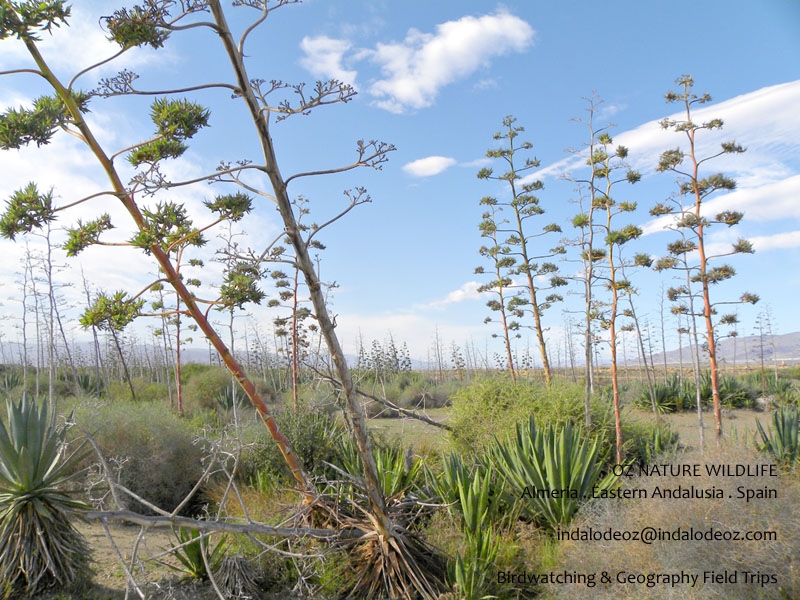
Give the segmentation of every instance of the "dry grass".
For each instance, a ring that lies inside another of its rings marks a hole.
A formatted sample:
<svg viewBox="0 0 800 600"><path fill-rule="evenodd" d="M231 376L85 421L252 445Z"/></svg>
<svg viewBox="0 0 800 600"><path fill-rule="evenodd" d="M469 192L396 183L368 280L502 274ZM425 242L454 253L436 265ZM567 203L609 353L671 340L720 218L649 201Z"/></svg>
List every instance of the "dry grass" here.
<svg viewBox="0 0 800 600"><path fill-rule="evenodd" d="M647 527L671 531L678 529L715 530L721 532L771 530L778 531L778 541L655 541L649 545L633 541L566 541L561 543L555 572L596 573L598 584L594 588L578 585L551 585L546 589L545 598L621 598L652 599L676 598L711 599L800 598L800 483L797 475L724 477L705 476L705 467L701 465L702 477L653 476L637 478L629 483L648 491L647 499L630 500L598 500L588 506L571 530L592 528L596 531L631 531ZM767 460L742 445L730 444L706 453L703 457L694 453L659 461L659 463L686 464L724 463L737 464L765 464ZM613 581L620 570L629 573L686 573L699 575L698 586L682 585L676 586L614 583L604 585L599 582L603 570L611 575ZM693 484L697 487L722 489L722 497L717 499L652 499L654 487L673 488ZM752 500L748 503L737 495L738 486L753 490L767 487L777 490L777 498ZM738 572L737 583L703 583L703 571L726 572ZM778 582L762 586L744 583L744 571L776 575Z"/></svg>

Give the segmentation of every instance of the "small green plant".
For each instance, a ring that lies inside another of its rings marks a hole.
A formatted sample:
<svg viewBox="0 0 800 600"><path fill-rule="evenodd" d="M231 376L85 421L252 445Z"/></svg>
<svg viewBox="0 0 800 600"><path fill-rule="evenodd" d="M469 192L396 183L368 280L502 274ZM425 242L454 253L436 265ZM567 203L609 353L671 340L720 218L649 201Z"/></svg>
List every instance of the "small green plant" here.
<svg viewBox="0 0 800 600"><path fill-rule="evenodd" d="M773 413L772 424L766 431L760 421L756 420L757 429L761 439L760 444L757 439L757 445L760 451L769 453L778 463L790 468L800 460L800 437L798 431L798 408L794 406L785 406Z"/></svg>
<svg viewBox="0 0 800 600"><path fill-rule="evenodd" d="M654 423L640 424L636 423L633 431L628 437L631 441L633 455L640 464L647 465L652 464L657 457L665 454L674 452L678 446L679 440L679 434L667 423Z"/></svg>
<svg viewBox="0 0 800 600"><path fill-rule="evenodd" d="M88 373L78 373L76 381L82 393L88 396L99 398L104 392L104 386L103 381Z"/></svg>
<svg viewBox="0 0 800 600"><path fill-rule="evenodd" d="M217 395L216 398L217 407L223 411L228 411L233 410L234 406L238 408L244 406L248 403L248 399L239 385L233 387L229 385L221 390Z"/></svg>
<svg viewBox="0 0 800 600"><path fill-rule="evenodd" d="M393 445L379 445L374 449L373 453L384 495L388 498L401 498L411 491L419 490L424 480L423 460L409 456L403 446ZM352 478L358 478L363 470L360 456L352 439L341 436L336 455L341 470Z"/></svg>
<svg viewBox="0 0 800 600"><path fill-rule="evenodd" d="M201 532L183 527L173 531L179 543L174 550L175 557L182 565L181 571L185 573L188 578L206 581L209 577L208 565L213 573L219 568L223 561L227 545L227 539L224 535L217 543L212 546L210 540L210 536L203 537Z"/></svg>
<svg viewBox="0 0 800 600"><path fill-rule="evenodd" d="M3 373L0 380L0 384L6 394L10 393L15 388L23 384L22 376L20 372L12 369Z"/></svg>
<svg viewBox="0 0 800 600"><path fill-rule="evenodd" d="M449 562L448 577L462 598L469 600L488 597L484 594L491 589L492 576L497 572L496 561L502 540L496 530L502 519L500 496L493 468L480 465L471 470L465 465L459 455L452 453L444 459L442 473L436 482L437 494L458 510L460 528L464 536L464 549Z"/></svg>
<svg viewBox="0 0 800 600"><path fill-rule="evenodd" d="M671 413L694 408L696 404L696 392L692 381L681 378L677 373L672 373L664 383L656 382L653 387L654 397L656 409L659 414ZM639 409L648 411L652 410L653 402L648 389L643 389L639 395L634 399L634 405ZM707 398L703 397L703 403L707 403ZM708 393L710 394L710 379L709 381Z"/></svg>
<svg viewBox="0 0 800 600"><path fill-rule="evenodd" d="M342 435L342 426L335 418L319 410L296 410L289 409L275 414L276 421L293 448L298 460L307 473L321 472L324 463L336 462L336 457L339 450L337 444ZM265 480L279 481L290 476L288 469L278 447L267 436L262 427L258 427L256 441L243 455L240 473L245 481L254 481L259 477Z"/></svg>
<svg viewBox="0 0 800 600"><path fill-rule="evenodd" d="M593 495L593 490L602 491L616 488L619 478L612 473L601 478L601 464L598 458L600 447L600 438L591 439L582 437L580 431L569 421L558 427L552 424L543 430L536 427L533 416L527 425L517 424L516 435L495 444L490 451L491 460L514 494L520 499L522 515L532 519L549 529L569 524L581 505Z"/></svg>
<svg viewBox="0 0 800 600"><path fill-rule="evenodd" d="M0 593L4 597L33 597L47 589L57 586L66 589L85 584L90 577L88 544L72 524L72 518L88 507L63 487L74 475L74 468L84 455L81 448L66 456L65 429L56 427L54 410L45 399L40 404L24 395L19 403L7 402L7 426L0 421L0 580L4 586Z"/></svg>

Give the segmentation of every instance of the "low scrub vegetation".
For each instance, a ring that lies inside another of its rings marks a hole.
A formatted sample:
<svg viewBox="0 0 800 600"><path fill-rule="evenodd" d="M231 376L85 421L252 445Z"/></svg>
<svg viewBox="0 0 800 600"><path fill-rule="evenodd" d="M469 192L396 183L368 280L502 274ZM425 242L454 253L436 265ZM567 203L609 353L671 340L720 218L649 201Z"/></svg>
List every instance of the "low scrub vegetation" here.
<svg viewBox="0 0 800 600"><path fill-rule="evenodd" d="M795 501L800 491L797 479L792 477L747 474L738 476L709 476L703 467L697 477L654 475L625 480L626 487L647 491L648 498L628 501L615 499L599 500L586 507L568 531L630 531L648 527L660 532L689 531L705 532L712 529L726 535L736 532L777 532L777 539L756 541L657 539L649 544L633 541L562 541L558 547L558 558L553 570L559 572L616 573L621 570L628 574L687 573L699 575L701 583L673 588L662 585L620 585L613 576L611 583L601 583L598 575L592 588L584 584L548 585L542 591L547 598L625 598L658 599L669 597L707 599L800 598L800 572L797 567L800 550L800 505ZM764 457L741 445L731 444L702 455L696 452L661 457L660 462L686 466L713 464L764 465ZM655 489L673 489L691 486L720 490L714 498L657 499L652 497ZM739 489L754 490L775 489L776 498L746 502L739 494ZM737 581L702 582L703 572L738 573ZM749 584L744 581L744 572L770 577Z"/></svg>

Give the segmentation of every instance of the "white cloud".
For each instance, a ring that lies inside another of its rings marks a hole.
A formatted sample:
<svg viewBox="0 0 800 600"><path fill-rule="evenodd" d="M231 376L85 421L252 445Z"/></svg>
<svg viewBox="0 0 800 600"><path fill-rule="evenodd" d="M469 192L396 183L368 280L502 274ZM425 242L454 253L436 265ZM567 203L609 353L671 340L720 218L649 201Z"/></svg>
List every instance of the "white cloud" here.
<svg viewBox="0 0 800 600"><path fill-rule="evenodd" d="M355 86L357 71L346 69L343 64L345 53L353 46L349 41L330 38L326 36L311 37L305 36L301 43L301 48L306 55L300 60L300 65L316 77L336 79L342 82Z"/></svg>
<svg viewBox="0 0 800 600"><path fill-rule="evenodd" d="M750 240L757 252L777 249L796 248L800 247L800 230L779 233L767 236L752 236Z"/></svg>
<svg viewBox="0 0 800 600"><path fill-rule="evenodd" d="M453 158L440 156L430 156L425 158L419 159L406 164L401 168L408 174L415 177L425 177L440 174L450 167L456 164L457 161Z"/></svg>
<svg viewBox="0 0 800 600"><path fill-rule="evenodd" d="M483 90L494 89L498 87L498 83L496 79L492 78L486 78L481 80L474 84L473 89L478 90Z"/></svg>
<svg viewBox="0 0 800 600"><path fill-rule="evenodd" d="M760 222L783 221L790 219L800 219L800 203L797 199L800 195L800 175L795 175L753 188L741 189L714 197L704 203L701 213L707 216L712 216L724 210L736 210L744 213L744 221ZM645 235L661 231L673 222L675 217L668 215L651 220L642 227Z"/></svg>
<svg viewBox="0 0 800 600"><path fill-rule="evenodd" d="M777 250L795 248L800 247L800 230L796 230L759 236L747 236L746 239L751 242L756 253L766 252L772 250ZM722 256L730 254L732 250L732 245L736 240L735 232L726 232L715 235L712 243L706 245L706 252L708 256ZM692 253L690 257L696 261L696 253Z"/></svg>
<svg viewBox="0 0 800 600"><path fill-rule="evenodd" d="M800 102L800 80L767 87L692 111L693 121L701 122L716 118L723 119L724 125L723 129L697 134L697 155L705 156L718 152L720 143L734 139L748 150L743 154L727 155L716 160L712 168L734 173L741 187L753 187L772 180L775 173L785 172L784 162L795 159L800 133L800 121L796 117L796 107ZM687 142L685 135L662 129L658 120L646 123L634 129L615 136L615 142L627 146L635 168L653 171L661 151L680 146L685 149ZM680 119L685 116L681 113L675 113L667 118Z"/></svg>
<svg viewBox="0 0 800 600"><path fill-rule="evenodd" d="M481 294L478 290L481 284L475 281L471 281L464 284L457 289L447 294L443 299L430 302L426 307L433 308L441 308L445 306L469 300L479 299Z"/></svg>
<svg viewBox="0 0 800 600"><path fill-rule="evenodd" d="M459 164L460 167L471 168L481 168L489 166L492 164L492 159L487 157L483 157L474 160L460 163Z"/></svg>
<svg viewBox="0 0 800 600"><path fill-rule="evenodd" d="M351 41L323 36L304 38L300 46L305 55L299 63L315 76L340 79L351 84L355 82L357 71L345 67L348 58L352 61L369 60L378 66L382 75L372 81L368 91L378 107L397 113L432 105L441 88L489 66L494 58L513 52L523 52L531 45L535 31L522 19L503 11L478 17L470 16L436 25L436 33L425 33L411 28L402 42L379 43L373 48L353 49ZM475 85L478 90L497 85L492 77L485 77Z"/></svg>
<svg viewBox="0 0 800 600"><path fill-rule="evenodd" d="M481 68L487 67L493 58L513 52L522 52L530 46L534 33L529 24L517 17L505 12L499 12L479 17L467 16L455 21L449 21L437 26L435 34L424 33L412 28L402 42L379 43L371 55L372 61L379 65L384 77L374 82L368 90L377 99L376 106L398 113L430 106L443 86L468 76Z"/></svg>

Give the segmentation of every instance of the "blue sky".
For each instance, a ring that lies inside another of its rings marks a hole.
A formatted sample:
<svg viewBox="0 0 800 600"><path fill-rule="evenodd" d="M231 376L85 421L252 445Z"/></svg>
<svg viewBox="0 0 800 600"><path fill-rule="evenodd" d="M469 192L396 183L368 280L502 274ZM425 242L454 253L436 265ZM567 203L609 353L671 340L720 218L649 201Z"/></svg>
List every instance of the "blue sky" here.
<svg viewBox="0 0 800 600"><path fill-rule="evenodd" d="M796 302L800 289L800 6L792 0L647 3L419 1L310 0L274 11L246 48L250 76L296 83L336 77L353 84L359 93L351 102L317 109L309 116L296 116L271 127L283 175L351 163L357 139L380 139L398 147L380 172L362 169L328 177L298 179L289 191L309 198L313 220L323 222L345 206L344 190L365 185L373 199L319 235L328 248L321 255L323 278L338 283L331 300L344 348L354 352L358 338L405 341L416 358L426 359L437 331L445 346L470 343L490 353L497 349L494 325L483 325L486 298L477 293L480 239L481 197L506 193L500 185L475 178L506 114L515 116L541 165L543 221L561 223L566 237L574 234L568 222L577 211L575 186L562 178L581 175L582 159L566 151L583 145L586 130L572 119L586 117L586 98L595 92L603 99L599 120L613 122L612 137L629 148L631 164L642 172L643 181L623 193L640 206L630 219L647 232L633 250L660 256L674 236L646 213L676 190L674 176L654 172L660 152L683 143L680 135L660 130L657 122L677 111L663 99L681 73L693 74L697 91L714 97L701 116L724 118L724 130L700 142L703 151L731 138L749 149L745 154L718 160L711 167L738 179L738 190L713 202L745 212L744 221L732 231L711 230L709 241L720 249L740 236L753 240L757 254L732 258L738 276L715 289L719 299L734 299L747 290L760 294L761 304L739 308L741 335L752 334L754 318L769 307L777 333L797 331ZM210 33L195 30L173 35L164 49L131 51L114 68L102 67L79 80L85 90L124 67L138 71L140 89L152 90L231 80L221 47ZM76 141L62 134L49 147L0 153L0 199L34 179L65 202L102 189L102 175ZM188 153L163 169L177 180L212 172L220 161L259 157L241 105L220 89L191 96L211 108L211 127L198 135ZM156 270L147 258L127 249L95 248L67 264L58 277L77 285L61 290L72 336L82 336L75 322L81 303L80 266L94 289L139 291ZM114 53L97 23L109 10L109 2L75 2L72 22L41 45L45 56L63 77ZM90 120L111 152L150 136L147 98L94 100ZM636 273L638 310L658 332L661 289L675 284L671 274ZM565 322L579 319L579 286L573 285L564 304L549 309L545 319L553 353L563 351ZM265 201L247 223L239 244L260 247L281 233L277 213ZM0 106L19 106L43 90L32 76L2 77ZM17 290L25 244L1 241L0 281L7 290ZM110 210L120 229L113 234L125 239L125 215L104 200L72 210L57 227ZM169 198L185 202L200 223L213 190L200 186L176 190ZM5 40L0 50L0 71L29 66L21 43ZM3 305L5 340L18 338L18 290ZM269 332L270 312L256 309L247 325ZM229 9L230 21L240 30L255 13L248 9ZM208 261L201 277L212 285L220 269ZM667 316L668 346L676 346L676 323ZM560 264L567 277L580 271L575 263Z"/></svg>

